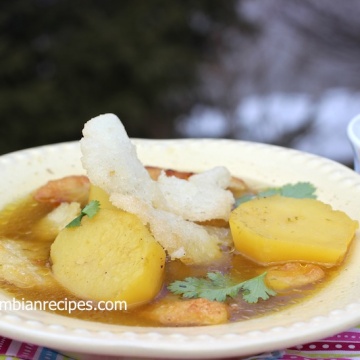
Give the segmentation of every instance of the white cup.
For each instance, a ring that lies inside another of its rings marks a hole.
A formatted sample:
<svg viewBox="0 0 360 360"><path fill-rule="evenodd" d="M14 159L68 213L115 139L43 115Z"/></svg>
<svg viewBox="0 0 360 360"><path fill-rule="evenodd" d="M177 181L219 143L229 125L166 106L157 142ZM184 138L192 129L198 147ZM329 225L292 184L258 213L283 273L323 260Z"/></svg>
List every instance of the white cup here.
<svg viewBox="0 0 360 360"><path fill-rule="evenodd" d="M352 119L349 123L347 127L347 135L349 139L353 149L354 157L354 170L359 173L360 173L360 115L358 115Z"/></svg>

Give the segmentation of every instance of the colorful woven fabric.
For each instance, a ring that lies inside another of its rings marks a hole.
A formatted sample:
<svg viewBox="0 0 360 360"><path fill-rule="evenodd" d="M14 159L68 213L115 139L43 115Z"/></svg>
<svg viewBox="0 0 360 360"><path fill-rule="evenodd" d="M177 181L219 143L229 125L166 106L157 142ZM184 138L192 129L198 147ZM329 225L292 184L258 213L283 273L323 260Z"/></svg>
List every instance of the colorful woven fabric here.
<svg viewBox="0 0 360 360"><path fill-rule="evenodd" d="M15 341L4 337L0 337L0 360L9 360L7 359L16 360L72 360L72 359L66 356L61 355L56 352L49 349L26 343Z"/></svg>
<svg viewBox="0 0 360 360"><path fill-rule="evenodd" d="M319 359L341 359L345 360L350 359L360 359L360 327L357 327L350 330L322 340L298 346L285 350L284 353L280 359L287 360L296 360Z"/></svg>

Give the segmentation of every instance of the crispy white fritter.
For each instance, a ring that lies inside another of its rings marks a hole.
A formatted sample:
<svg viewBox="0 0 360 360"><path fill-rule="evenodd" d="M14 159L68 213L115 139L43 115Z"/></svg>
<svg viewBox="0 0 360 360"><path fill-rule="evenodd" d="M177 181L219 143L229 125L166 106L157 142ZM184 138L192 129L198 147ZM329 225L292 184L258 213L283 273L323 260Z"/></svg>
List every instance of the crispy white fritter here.
<svg viewBox="0 0 360 360"><path fill-rule="evenodd" d="M217 167L206 172L191 176L188 181L173 177L167 177L162 173L157 181L154 181L138 158L135 147L129 138L120 120L114 114L105 114L92 119L85 124L83 131L83 137L80 142L82 154L82 163L92 184L100 187L109 194L111 202L119 208L137 215L144 223L149 225L154 236L173 258L178 258L187 263L200 263L209 262L221 255L218 244L219 240L214 234L207 231L207 227L200 225L194 222L215 219L228 219L234 200L232 193L226 189L229 185L231 177L227 169L223 167Z"/></svg>

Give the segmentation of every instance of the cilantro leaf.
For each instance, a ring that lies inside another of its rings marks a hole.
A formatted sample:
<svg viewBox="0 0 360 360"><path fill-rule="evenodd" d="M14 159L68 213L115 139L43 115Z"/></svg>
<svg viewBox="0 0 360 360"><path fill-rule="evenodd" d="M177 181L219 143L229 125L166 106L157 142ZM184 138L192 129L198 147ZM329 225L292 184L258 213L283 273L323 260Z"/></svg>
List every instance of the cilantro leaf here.
<svg viewBox="0 0 360 360"><path fill-rule="evenodd" d="M84 216L88 216L90 218L94 217L98 212L100 208L100 202L97 200L92 200L82 209L79 215L68 224L67 223L66 228L68 228L77 227L81 225L81 221Z"/></svg>
<svg viewBox="0 0 360 360"><path fill-rule="evenodd" d="M315 195L316 190L315 186L308 182L299 182L294 184L288 184L278 188L270 188L260 192L258 194L252 195L246 194L236 200L235 205L236 207L243 203L255 198L260 198L267 197L275 195L280 195L285 197L298 198L316 198L316 193Z"/></svg>
<svg viewBox="0 0 360 360"><path fill-rule="evenodd" d="M264 280L266 273L264 273L256 277L234 285L227 276L219 272L211 272L213 273L208 273L206 278L189 277L182 281L174 281L167 287L173 294L181 295L185 298L205 298L212 301L224 302L228 297L235 298L241 290L244 301L250 303L255 303L260 299L266 300L271 296L276 295L276 292L266 286Z"/></svg>
<svg viewBox="0 0 360 360"><path fill-rule="evenodd" d="M84 215L81 213L79 216L74 219L64 227L68 228L77 227L81 225L81 220Z"/></svg>
<svg viewBox="0 0 360 360"><path fill-rule="evenodd" d="M316 190L315 186L310 183L306 182L299 182L293 185L291 184L286 185L281 188L280 195L287 197L298 198L316 198L315 194Z"/></svg>
<svg viewBox="0 0 360 360"><path fill-rule="evenodd" d="M253 199L257 196L255 195L249 194L245 194L247 195L244 195L240 197L235 200L235 207L237 207L243 203L244 203Z"/></svg>
<svg viewBox="0 0 360 360"><path fill-rule="evenodd" d="M243 296L244 300L250 303L256 303L259 298L266 300L271 296L275 296L276 292L266 286L264 279L266 275L266 273L261 274L261 275L246 281L246 282L242 283Z"/></svg>
<svg viewBox="0 0 360 360"><path fill-rule="evenodd" d="M92 200L86 205L82 211L83 216L84 215L86 215L90 218L94 217L98 212L100 208L100 202L97 200Z"/></svg>

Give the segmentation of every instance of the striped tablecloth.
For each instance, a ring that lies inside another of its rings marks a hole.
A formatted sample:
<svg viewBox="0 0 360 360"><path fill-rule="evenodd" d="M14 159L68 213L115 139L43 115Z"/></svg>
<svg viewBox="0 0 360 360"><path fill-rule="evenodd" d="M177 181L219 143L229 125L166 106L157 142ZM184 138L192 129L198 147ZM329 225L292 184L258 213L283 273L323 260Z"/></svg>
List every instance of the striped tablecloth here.
<svg viewBox="0 0 360 360"><path fill-rule="evenodd" d="M245 360L307 360L322 359L335 360L360 359L360 326L322 340L293 347L288 349L284 349L269 353L249 357ZM0 360L77 360L61 354L49 349L31 344L16 341L0 336Z"/></svg>

